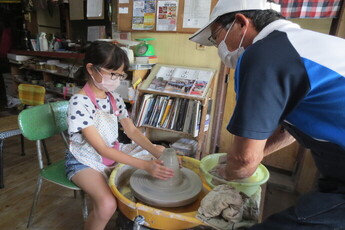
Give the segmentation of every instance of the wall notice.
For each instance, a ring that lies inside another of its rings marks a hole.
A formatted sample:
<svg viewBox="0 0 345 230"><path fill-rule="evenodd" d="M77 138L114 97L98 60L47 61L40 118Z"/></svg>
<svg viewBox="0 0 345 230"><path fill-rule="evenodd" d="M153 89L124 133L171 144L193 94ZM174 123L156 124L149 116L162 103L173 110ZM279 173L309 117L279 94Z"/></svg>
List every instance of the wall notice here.
<svg viewBox="0 0 345 230"><path fill-rule="evenodd" d="M132 29L135 30L153 30L155 25L155 20L156 4L156 0L134 0L133 3L133 8Z"/></svg>
<svg viewBox="0 0 345 230"><path fill-rule="evenodd" d="M157 21L156 30L159 31L176 31L177 16L178 6L178 2L176 1L158 1L157 12Z"/></svg>
<svg viewBox="0 0 345 230"><path fill-rule="evenodd" d="M184 11L183 24L183 28L200 28L206 24L209 20L210 11L211 7L211 0L185 0Z"/></svg>

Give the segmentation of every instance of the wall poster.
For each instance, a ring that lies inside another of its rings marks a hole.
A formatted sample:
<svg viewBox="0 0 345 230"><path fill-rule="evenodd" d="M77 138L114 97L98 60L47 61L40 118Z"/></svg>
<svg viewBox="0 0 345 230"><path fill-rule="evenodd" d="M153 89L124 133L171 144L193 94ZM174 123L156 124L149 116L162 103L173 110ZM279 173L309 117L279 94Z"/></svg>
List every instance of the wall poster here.
<svg viewBox="0 0 345 230"><path fill-rule="evenodd" d="M178 1L158 1L157 12L157 21L156 30L159 31L176 31L177 23Z"/></svg>
<svg viewBox="0 0 345 230"><path fill-rule="evenodd" d="M185 0L184 7L183 28L200 28L206 24L209 20L209 17L211 9L211 0Z"/></svg>
<svg viewBox="0 0 345 230"><path fill-rule="evenodd" d="M153 30L155 26L155 20L156 4L156 0L134 0L133 3L133 8L132 29L135 30Z"/></svg>

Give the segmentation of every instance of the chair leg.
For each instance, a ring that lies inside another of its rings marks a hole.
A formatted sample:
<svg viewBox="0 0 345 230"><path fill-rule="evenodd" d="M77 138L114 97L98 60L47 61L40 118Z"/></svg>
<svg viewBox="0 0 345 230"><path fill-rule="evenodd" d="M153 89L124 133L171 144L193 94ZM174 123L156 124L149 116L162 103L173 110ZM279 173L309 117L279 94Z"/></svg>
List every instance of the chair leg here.
<svg viewBox="0 0 345 230"><path fill-rule="evenodd" d="M82 205L82 210L84 222L87 219L88 215L87 200L86 202L85 192L82 190L80 190L81 199Z"/></svg>
<svg viewBox="0 0 345 230"><path fill-rule="evenodd" d="M32 222L32 221L36 207L38 201L39 195L41 189L42 183L42 179L41 175L39 175L37 183L37 185L35 193L33 202L30 212L29 219L27 224L27 228L29 228Z"/></svg>
<svg viewBox="0 0 345 230"><path fill-rule="evenodd" d="M21 149L22 151L21 156L25 156L25 153L24 148L25 150L24 145L24 137L21 133L20 137L21 135Z"/></svg>
<svg viewBox="0 0 345 230"><path fill-rule="evenodd" d="M46 145L45 140L42 140L42 144L43 144L44 151L47 161L47 165L50 165L51 163L50 159Z"/></svg>
<svg viewBox="0 0 345 230"><path fill-rule="evenodd" d="M4 181L3 166L3 141L5 140L1 139L0 140L0 188L4 188Z"/></svg>

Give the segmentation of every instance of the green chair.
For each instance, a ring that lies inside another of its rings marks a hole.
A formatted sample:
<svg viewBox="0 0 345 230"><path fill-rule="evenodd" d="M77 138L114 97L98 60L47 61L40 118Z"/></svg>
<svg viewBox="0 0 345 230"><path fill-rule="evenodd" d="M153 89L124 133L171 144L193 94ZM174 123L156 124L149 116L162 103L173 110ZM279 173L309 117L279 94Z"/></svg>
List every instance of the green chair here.
<svg viewBox="0 0 345 230"><path fill-rule="evenodd" d="M65 172L65 160L61 160L48 166L44 167L42 156L42 147L41 143L44 139L52 137L59 134L64 136L64 133L67 129L67 102L55 102L50 104L39 105L22 111L18 116L19 126L24 137L28 139L36 142L37 152L40 171L38 178L36 190L28 221L27 227L30 227L36 207L43 180L43 179L75 191L80 191L82 199L82 204L83 218L87 219L88 212L84 192L72 182L67 179ZM63 138L67 147L67 139Z"/></svg>
<svg viewBox="0 0 345 230"><path fill-rule="evenodd" d="M51 108L53 112L53 114L55 121L56 127L65 143L66 147L68 147L68 142L66 137L64 133L68 128L67 119L68 101L59 101L51 103L50 104Z"/></svg>

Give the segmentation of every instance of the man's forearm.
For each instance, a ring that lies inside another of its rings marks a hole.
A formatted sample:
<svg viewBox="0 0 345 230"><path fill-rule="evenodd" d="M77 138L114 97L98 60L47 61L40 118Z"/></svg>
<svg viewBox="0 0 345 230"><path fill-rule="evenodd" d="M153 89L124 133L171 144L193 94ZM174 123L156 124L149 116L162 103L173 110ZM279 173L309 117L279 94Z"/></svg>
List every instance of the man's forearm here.
<svg viewBox="0 0 345 230"><path fill-rule="evenodd" d="M260 163L263 157L263 151L266 141L267 140L256 140L235 136L234 142L229 150L227 157L227 162L225 175L228 180L239 179L248 177L252 175L255 171L257 167Z"/></svg>
<svg viewBox="0 0 345 230"><path fill-rule="evenodd" d="M273 136L269 137L266 143L264 150L264 156L266 156L274 152L287 146L291 144L295 141L294 137L291 136L284 128L280 126L277 129L272 135Z"/></svg>

